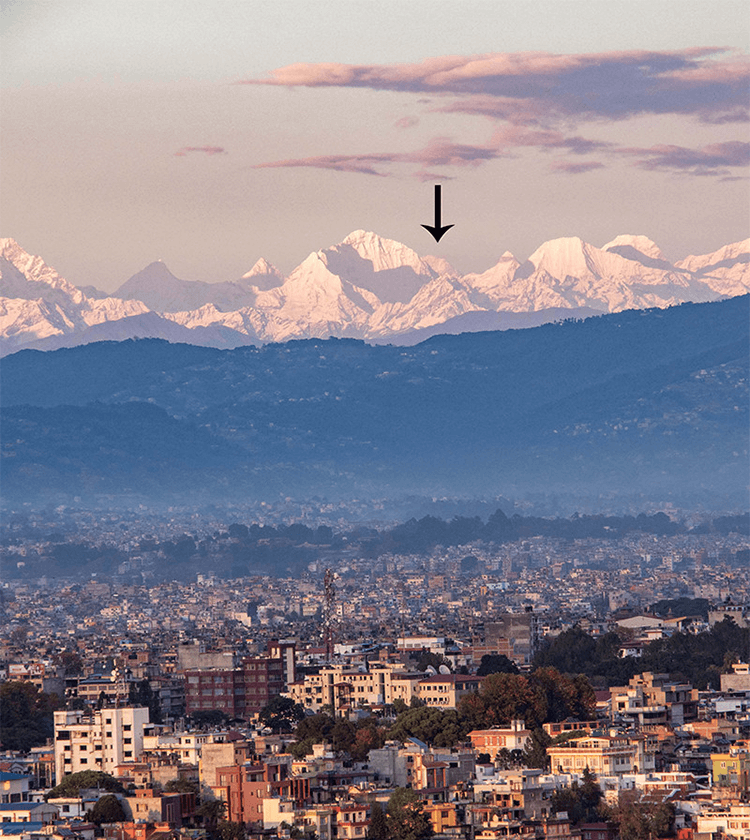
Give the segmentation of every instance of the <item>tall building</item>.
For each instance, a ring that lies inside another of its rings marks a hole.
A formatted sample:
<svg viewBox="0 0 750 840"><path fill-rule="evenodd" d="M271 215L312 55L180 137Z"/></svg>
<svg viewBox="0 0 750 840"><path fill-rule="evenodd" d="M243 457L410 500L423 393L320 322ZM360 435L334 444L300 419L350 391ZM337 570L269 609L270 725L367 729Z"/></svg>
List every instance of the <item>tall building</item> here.
<svg viewBox="0 0 750 840"><path fill-rule="evenodd" d="M277 657L247 657L239 668L227 669L187 670L185 674L185 701L187 715L198 711L221 710L230 717L244 718L261 710L271 698L279 695L285 688L284 676L287 660L286 655Z"/></svg>
<svg viewBox="0 0 750 840"><path fill-rule="evenodd" d="M54 712L55 775L57 785L68 774L88 770L103 771L112 774L117 765L136 761L143 748L144 735L151 735L152 727L149 721L149 709L144 707L126 707L122 708L108 708L93 712L84 712L79 710Z"/></svg>
<svg viewBox="0 0 750 840"><path fill-rule="evenodd" d="M538 616L533 611L528 610L522 613L502 613L495 621L485 623L485 646L489 651L507 655L519 665L529 665L537 649L539 637Z"/></svg>

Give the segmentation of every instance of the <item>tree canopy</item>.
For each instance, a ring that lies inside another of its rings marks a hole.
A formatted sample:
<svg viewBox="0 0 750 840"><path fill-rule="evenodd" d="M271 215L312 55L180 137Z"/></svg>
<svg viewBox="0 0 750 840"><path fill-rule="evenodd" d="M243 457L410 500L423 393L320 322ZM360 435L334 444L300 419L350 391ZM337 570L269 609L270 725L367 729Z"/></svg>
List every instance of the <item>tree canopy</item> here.
<svg viewBox="0 0 750 840"><path fill-rule="evenodd" d="M90 820L98 826L107 823L123 822L126 818L125 811L119 799L113 794L108 794L98 799L89 813Z"/></svg>
<svg viewBox="0 0 750 840"><path fill-rule="evenodd" d="M26 752L34 746L43 745L53 734L53 711L60 705L57 695L43 693L30 681L8 681L0 685L0 744L6 749Z"/></svg>
<svg viewBox="0 0 750 840"><path fill-rule="evenodd" d="M49 791L46 798L73 797L78 795L81 790L90 789L104 790L114 793L124 793L125 789L119 780L113 776L102 771L86 770L65 776L60 783Z"/></svg>

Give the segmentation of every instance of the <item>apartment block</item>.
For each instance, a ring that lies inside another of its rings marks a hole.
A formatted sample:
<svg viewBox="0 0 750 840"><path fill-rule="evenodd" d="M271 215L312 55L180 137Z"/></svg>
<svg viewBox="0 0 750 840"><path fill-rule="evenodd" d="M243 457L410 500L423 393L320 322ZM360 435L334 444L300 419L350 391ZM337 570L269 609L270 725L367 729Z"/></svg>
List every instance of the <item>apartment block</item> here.
<svg viewBox="0 0 750 840"><path fill-rule="evenodd" d="M55 766L56 782L60 782L65 775L86 770L99 770L113 774L116 767L124 763L135 762L143 748L144 736L152 734L152 727L149 722L149 709L141 707L106 708L89 714L79 710L54 712Z"/></svg>

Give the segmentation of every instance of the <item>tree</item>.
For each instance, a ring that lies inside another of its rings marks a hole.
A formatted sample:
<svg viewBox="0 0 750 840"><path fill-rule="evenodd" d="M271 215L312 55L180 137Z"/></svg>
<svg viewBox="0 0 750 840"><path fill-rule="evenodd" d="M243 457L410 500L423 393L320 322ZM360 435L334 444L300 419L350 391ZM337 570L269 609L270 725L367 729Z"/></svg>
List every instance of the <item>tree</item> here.
<svg viewBox="0 0 750 840"><path fill-rule="evenodd" d="M34 746L43 745L47 739L52 737L54 731L53 720L53 712L59 705L58 695L51 695L40 691L33 683L26 681L9 681L0 685L0 742L5 749L27 752Z"/></svg>
<svg viewBox="0 0 750 840"><path fill-rule="evenodd" d="M196 810L196 816L202 819L205 827L210 830L213 830L224 816L227 808L226 802L219 800L208 800L200 805Z"/></svg>
<svg viewBox="0 0 750 840"><path fill-rule="evenodd" d="M391 796L388 805L388 837L392 840L426 840L433 836L432 825L428 817L424 813L420 797L414 790L405 788L397 788Z"/></svg>
<svg viewBox="0 0 750 840"><path fill-rule="evenodd" d="M423 649L418 658L416 664L416 670L424 672L430 667L434 668L435 672L439 670L441 666L447 666L450 670L450 662L443 656L430 651L426 649Z"/></svg>
<svg viewBox="0 0 750 840"><path fill-rule="evenodd" d="M98 799L89 813L89 820L99 826L105 823L111 823L122 822L127 818L123 807L119 799L113 794L108 794Z"/></svg>
<svg viewBox="0 0 750 840"><path fill-rule="evenodd" d="M124 793L125 789L118 779L102 771L88 770L66 775L60 783L46 794L46 798L75 797L84 789L91 789L104 790L113 793Z"/></svg>
<svg viewBox="0 0 750 840"><path fill-rule="evenodd" d="M533 768L546 769L549 763L547 753L547 748L551 742L551 738L543 728L540 727L533 730L529 741L523 751L523 763L528 767Z"/></svg>
<svg viewBox="0 0 750 840"><path fill-rule="evenodd" d="M509 725L512 720L519 719L524 720L529 728L536 728L545 721L546 703L543 694L522 675L499 673L486 676L479 694L465 696L459 702L458 710L460 715L471 728L483 728Z"/></svg>
<svg viewBox="0 0 750 840"><path fill-rule="evenodd" d="M198 794L199 790L197 782L192 779L181 777L169 780L165 785L163 790L166 792L193 793Z"/></svg>
<svg viewBox="0 0 750 840"><path fill-rule="evenodd" d="M306 715L302 705L294 702L291 698L275 696L261 710L259 714L260 722L277 734L283 732L291 732Z"/></svg>
<svg viewBox="0 0 750 840"><path fill-rule="evenodd" d="M368 840L390 840L389 836L388 819L386 814L379 802L376 801L372 803L370 815L370 823L368 831Z"/></svg>
<svg viewBox="0 0 750 840"><path fill-rule="evenodd" d="M569 787L556 791L552 796L552 811L567 811L572 825L577 825L583 822L595 821L601 817L600 810L602 799L602 792L593 774L587 769L584 771L582 785L576 781Z"/></svg>
<svg viewBox="0 0 750 840"><path fill-rule="evenodd" d="M496 673L505 673L518 674L519 670L515 662L504 655L494 654L483 655L477 672L477 676L485 676Z"/></svg>
<svg viewBox="0 0 750 840"><path fill-rule="evenodd" d="M405 741L410 737L414 737L436 747L450 747L463 738L466 731L457 712L451 709L443 710L428 706L424 706L416 708L411 708L399 715L395 723L388 733L388 737L396 740Z"/></svg>
<svg viewBox="0 0 750 840"><path fill-rule="evenodd" d="M216 833L221 840L245 840L246 836L246 832L244 824L240 822L221 820L218 825Z"/></svg>
<svg viewBox="0 0 750 840"><path fill-rule="evenodd" d="M213 709L209 710L199 710L191 713L190 717L194 725L198 727L213 727L226 725L229 719L227 714L223 711L219 709Z"/></svg>
<svg viewBox="0 0 750 840"><path fill-rule="evenodd" d="M580 675L572 679L551 667L543 667L535 670L530 677L530 683L544 698L546 703L545 722L560 722L571 716L580 719L591 719L594 715L596 704L595 694L586 676Z"/></svg>
<svg viewBox="0 0 750 840"><path fill-rule="evenodd" d="M148 679L144 679L138 682L130 684L128 701L131 705L135 705L148 708L150 721L154 723L162 723L161 706L158 695L153 689Z"/></svg>
<svg viewBox="0 0 750 840"><path fill-rule="evenodd" d="M650 840L655 837L662 837L673 833L675 817L675 810L673 805L666 803L651 803L637 802L632 794L623 798L618 806L611 813L612 818L618 825L621 840Z"/></svg>

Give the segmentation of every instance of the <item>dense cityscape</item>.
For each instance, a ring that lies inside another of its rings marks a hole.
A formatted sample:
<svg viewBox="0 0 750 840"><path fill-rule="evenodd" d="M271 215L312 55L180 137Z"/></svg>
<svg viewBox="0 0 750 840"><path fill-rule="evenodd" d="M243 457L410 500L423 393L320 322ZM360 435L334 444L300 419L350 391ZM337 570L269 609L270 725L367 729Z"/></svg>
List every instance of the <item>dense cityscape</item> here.
<svg viewBox="0 0 750 840"><path fill-rule="evenodd" d="M434 518L353 527L339 509L289 525L268 514L265 525L223 517L216 511L154 513L50 509L8 514L3 527L1 767L3 835L158 840L168 837L213 838L539 838L707 840L750 837L750 671L750 542L745 516L574 517L554 520L519 516Z"/></svg>

